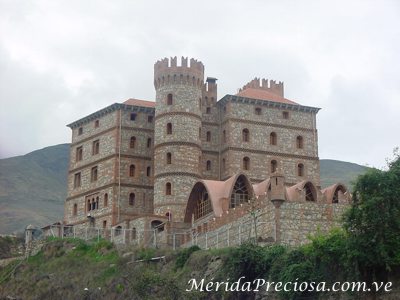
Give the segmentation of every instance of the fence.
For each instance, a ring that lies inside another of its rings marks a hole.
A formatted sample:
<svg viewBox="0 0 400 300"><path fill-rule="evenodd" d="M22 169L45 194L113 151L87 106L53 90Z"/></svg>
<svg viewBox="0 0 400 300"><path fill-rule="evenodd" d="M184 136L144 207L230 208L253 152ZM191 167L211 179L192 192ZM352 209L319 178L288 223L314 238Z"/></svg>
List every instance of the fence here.
<svg viewBox="0 0 400 300"><path fill-rule="evenodd" d="M202 233L197 232L193 230L180 231L172 229L168 232L164 231L162 227L154 228L150 230L143 230L115 228L78 227L72 226L52 225L49 229L44 232L43 237L49 236L65 238L67 237L78 238L85 240L96 240L105 239L117 244L123 244L143 247L168 248L176 249L196 245L203 249L216 248L220 248L239 245L249 240L253 240L258 239L264 242L270 242L274 240L275 234L273 226L268 222L258 222L254 227L254 222L249 222L232 225L226 225L216 230ZM260 237L271 237L267 240Z"/></svg>

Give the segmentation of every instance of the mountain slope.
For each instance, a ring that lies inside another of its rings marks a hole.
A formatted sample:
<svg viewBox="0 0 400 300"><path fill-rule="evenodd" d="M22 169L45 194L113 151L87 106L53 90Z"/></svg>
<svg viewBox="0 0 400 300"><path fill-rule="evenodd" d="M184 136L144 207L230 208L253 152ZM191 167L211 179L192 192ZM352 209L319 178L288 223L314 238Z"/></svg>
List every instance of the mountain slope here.
<svg viewBox="0 0 400 300"><path fill-rule="evenodd" d="M8 233L24 230L25 226L30 223L41 226L60 220L63 216L64 201L66 197L66 186L70 144L60 144L35 151L25 155L21 156L4 159L0 159L0 233ZM333 160L320 160L321 172L321 184L323 188L337 182L341 182L351 188L350 182L355 180L358 175L364 173L368 168L356 164Z"/></svg>
<svg viewBox="0 0 400 300"><path fill-rule="evenodd" d="M66 195L66 186L67 172L69 157L69 144L61 144L32 152L23 156L14 157L0 160L0 233L7 233L23 230L26 225L30 223L37 225L43 225L61 219L63 214L63 205Z"/></svg>

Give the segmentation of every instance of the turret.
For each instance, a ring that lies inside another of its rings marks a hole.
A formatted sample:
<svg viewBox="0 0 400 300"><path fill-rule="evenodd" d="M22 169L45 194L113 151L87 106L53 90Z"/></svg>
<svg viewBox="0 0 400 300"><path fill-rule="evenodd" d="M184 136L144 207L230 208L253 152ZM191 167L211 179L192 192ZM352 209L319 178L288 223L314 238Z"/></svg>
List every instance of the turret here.
<svg viewBox="0 0 400 300"><path fill-rule="evenodd" d="M154 84L156 91L155 136L155 159L154 208L155 213L164 215L169 213L174 222L183 220L187 200L192 187L196 181L200 179L199 163L201 159L201 142L199 133L201 126L201 101L204 84L204 67L202 63L194 59L190 59L190 66L187 58L182 57L180 66L178 66L176 57L169 59L165 58L155 63L154 68Z"/></svg>

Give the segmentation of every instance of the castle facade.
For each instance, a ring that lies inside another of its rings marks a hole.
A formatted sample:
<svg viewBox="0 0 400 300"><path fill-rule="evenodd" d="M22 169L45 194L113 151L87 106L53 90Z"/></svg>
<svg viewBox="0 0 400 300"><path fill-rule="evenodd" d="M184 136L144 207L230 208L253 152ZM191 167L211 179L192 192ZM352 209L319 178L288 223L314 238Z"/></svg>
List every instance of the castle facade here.
<svg viewBox="0 0 400 300"><path fill-rule="evenodd" d="M284 87L282 82L255 78L240 89L238 93L224 96L218 102L216 78L204 76L204 66L198 60L182 58L179 65L176 57L157 61L154 66L155 102L135 99L129 99L122 103L115 103L68 125L72 131L72 138L68 179L68 196L65 203L64 224L80 228L90 227L117 230L117 236L123 229L129 229L129 235L123 238L131 240L140 239L138 233L142 232L142 242L149 238L145 233L157 229L158 238L169 244L168 233L182 233L174 242L182 244L193 238L193 234L205 234L254 219L261 224L258 237L278 242L295 244L303 242L308 234L322 228L327 230L338 223L340 216L350 200L350 196L345 186L338 184L321 190L318 151L318 137L315 118L319 108L301 105L284 97Z"/></svg>

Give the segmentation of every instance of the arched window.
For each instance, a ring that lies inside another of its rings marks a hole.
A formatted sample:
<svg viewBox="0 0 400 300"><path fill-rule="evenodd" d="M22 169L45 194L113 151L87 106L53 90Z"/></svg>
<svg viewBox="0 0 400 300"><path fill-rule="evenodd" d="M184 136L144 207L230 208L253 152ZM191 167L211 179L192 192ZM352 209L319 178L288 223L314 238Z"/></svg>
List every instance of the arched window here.
<svg viewBox="0 0 400 300"><path fill-rule="evenodd" d="M243 170L249 170L250 168L250 161L249 157L244 157L243 160Z"/></svg>
<svg viewBox="0 0 400 300"><path fill-rule="evenodd" d="M130 139L130 148L135 148L136 144L136 137L134 136L133 135Z"/></svg>
<svg viewBox="0 0 400 300"><path fill-rule="evenodd" d="M302 149L303 147L303 137L301 136L297 136L296 141L296 145L298 149Z"/></svg>
<svg viewBox="0 0 400 300"><path fill-rule="evenodd" d="M135 175L135 165L131 164L133 165L130 165L129 171L129 175L130 177L134 177Z"/></svg>
<svg viewBox="0 0 400 300"><path fill-rule="evenodd" d="M167 164L171 164L172 162L172 155L169 151L166 155L166 162Z"/></svg>
<svg viewBox="0 0 400 300"><path fill-rule="evenodd" d="M276 160L272 160L271 163L271 173L275 173L277 170L277 162Z"/></svg>
<svg viewBox="0 0 400 300"><path fill-rule="evenodd" d="M270 135L270 144L273 145L277 145L277 134L274 132L273 131Z"/></svg>
<svg viewBox="0 0 400 300"><path fill-rule="evenodd" d="M150 138L148 138L147 141L147 148L150 148L152 143L152 139Z"/></svg>
<svg viewBox="0 0 400 300"><path fill-rule="evenodd" d="M155 220L151 222L151 227L153 230L157 230L157 232L161 232L164 231L164 224L163 222L158 220Z"/></svg>
<svg viewBox="0 0 400 300"><path fill-rule="evenodd" d="M75 203L73 207L73 215L76 216L77 214L78 207L76 203Z"/></svg>
<svg viewBox="0 0 400 300"><path fill-rule="evenodd" d="M89 198L87 201L87 211L91 211L91 202Z"/></svg>
<svg viewBox="0 0 400 300"><path fill-rule="evenodd" d="M246 127L244 130L243 128L242 135L242 141L245 142L249 142L249 136L250 138L249 134L249 131Z"/></svg>
<svg viewBox="0 0 400 300"><path fill-rule="evenodd" d="M339 185L335 190L333 195L332 202L333 203L339 203L339 198L341 197L338 195L344 195L342 194L346 193L346 189L341 185Z"/></svg>
<svg viewBox="0 0 400 300"><path fill-rule="evenodd" d="M199 191L197 196L198 198L196 205L196 207L194 212L194 216L195 220L207 215L212 212L212 209L211 202L208 195L207 191L203 188L203 189Z"/></svg>
<svg viewBox="0 0 400 300"><path fill-rule="evenodd" d="M151 168L152 167L148 166L146 172L147 177L150 177L151 175Z"/></svg>
<svg viewBox="0 0 400 300"><path fill-rule="evenodd" d="M305 200L308 201L316 201L316 193L314 188L310 182L309 182L304 186L305 196Z"/></svg>
<svg viewBox="0 0 400 300"><path fill-rule="evenodd" d="M261 115L262 110L261 109L260 107L256 107L255 110L255 114L257 115Z"/></svg>
<svg viewBox="0 0 400 300"><path fill-rule="evenodd" d="M130 206L134 206L135 202L135 193L130 193L129 196L129 204Z"/></svg>
<svg viewBox="0 0 400 300"><path fill-rule="evenodd" d="M299 165L298 163L297 170L297 175L300 176L304 176L304 166L301 162Z"/></svg>
<svg viewBox="0 0 400 300"><path fill-rule="evenodd" d="M131 236L132 240L135 240L137 237L137 232L135 227L133 227L132 230Z"/></svg>
<svg viewBox="0 0 400 300"><path fill-rule="evenodd" d="M121 226L117 226L114 230L115 230L115 236L117 236L121 234L122 232L122 227Z"/></svg>
<svg viewBox="0 0 400 300"><path fill-rule="evenodd" d="M211 141L211 133L212 132L208 131L206 133L206 141L209 142Z"/></svg>
<svg viewBox="0 0 400 300"><path fill-rule="evenodd" d="M168 94L167 97L167 105L172 105L173 103L173 95L172 94Z"/></svg>
<svg viewBox="0 0 400 300"><path fill-rule="evenodd" d="M172 194L172 190L171 183L169 182L167 182L165 186L165 195L170 195Z"/></svg>
<svg viewBox="0 0 400 300"><path fill-rule="evenodd" d="M104 201L103 206L106 207L108 206L108 195L107 192L104 196Z"/></svg>
<svg viewBox="0 0 400 300"><path fill-rule="evenodd" d="M211 161L209 160L207 160L206 165L206 170L209 170L207 171L211 170Z"/></svg>
<svg viewBox="0 0 400 300"><path fill-rule="evenodd" d="M166 130L167 128L167 134L172 134L172 123L167 123Z"/></svg>
<svg viewBox="0 0 400 300"><path fill-rule="evenodd" d="M249 192L246 185L245 179L243 176L239 176L234 186L232 191L230 204L230 208L233 208L240 205L242 203L248 202L249 198Z"/></svg>

